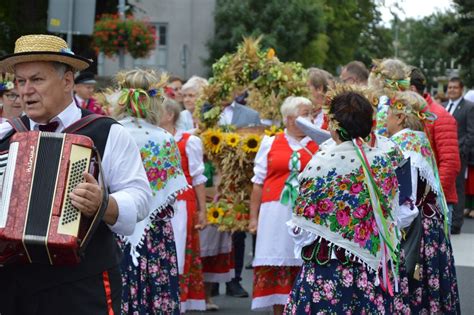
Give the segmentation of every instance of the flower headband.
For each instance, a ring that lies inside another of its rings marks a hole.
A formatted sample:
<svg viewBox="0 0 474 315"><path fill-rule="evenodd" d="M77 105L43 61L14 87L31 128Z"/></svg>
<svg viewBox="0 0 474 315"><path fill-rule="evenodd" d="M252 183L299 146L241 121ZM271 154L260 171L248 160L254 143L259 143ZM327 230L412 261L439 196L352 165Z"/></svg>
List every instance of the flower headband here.
<svg viewBox="0 0 474 315"><path fill-rule="evenodd" d="M3 73L0 77L0 91L6 91L11 90L15 87L14 80L14 76L11 74L7 73Z"/></svg>
<svg viewBox="0 0 474 315"><path fill-rule="evenodd" d="M386 78L386 74L383 73L384 67L383 69L382 64L383 60L373 60L373 64L371 70L371 72L375 74L378 77L382 79L384 84L385 88L387 88L394 91L404 91L409 89L410 85L410 80L408 76L404 78L396 80L392 79Z"/></svg>
<svg viewBox="0 0 474 315"><path fill-rule="evenodd" d="M392 108L402 112L406 114L412 114L416 115L418 119L424 123L433 123L437 118L437 116L429 111L428 110L428 106L426 102L422 104L419 111L414 110L413 106L406 99L405 103L393 96L389 101L389 106Z"/></svg>
<svg viewBox="0 0 474 315"><path fill-rule="evenodd" d="M150 107L150 97L159 97L163 95L161 89L156 88L152 88L147 91L140 89L124 88L120 91L120 95L118 101L118 105L126 108L127 113L133 116L140 118L146 118Z"/></svg>

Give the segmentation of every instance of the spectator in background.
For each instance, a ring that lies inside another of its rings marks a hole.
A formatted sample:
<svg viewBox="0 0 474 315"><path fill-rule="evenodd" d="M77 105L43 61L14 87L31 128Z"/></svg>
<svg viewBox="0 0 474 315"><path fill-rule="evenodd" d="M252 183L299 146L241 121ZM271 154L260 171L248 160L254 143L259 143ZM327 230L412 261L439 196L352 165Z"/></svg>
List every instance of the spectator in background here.
<svg viewBox="0 0 474 315"><path fill-rule="evenodd" d="M168 83L165 89L167 96L173 99L178 102L182 105L183 102L182 87L184 83L184 80L178 76L170 76L168 79Z"/></svg>
<svg viewBox="0 0 474 315"><path fill-rule="evenodd" d="M21 115L23 111L23 107L19 96L18 91L14 83L14 76L10 74L6 73L0 78L0 101L1 105L0 114L0 123L6 122L8 120L17 117Z"/></svg>
<svg viewBox="0 0 474 315"><path fill-rule="evenodd" d="M342 70L340 75L340 79L343 83L350 84L361 85L366 86L368 82L369 72L367 68L362 62L358 61L352 61L344 66Z"/></svg>
<svg viewBox="0 0 474 315"><path fill-rule="evenodd" d="M317 127L321 128L323 124L324 117L322 109L322 106L325 100L325 96L328 89L331 85L334 80L332 75L328 72L324 70L317 68L311 68L307 70L309 75L308 81L308 85L311 93L311 100L313 104L313 108L312 112L313 122Z"/></svg>
<svg viewBox="0 0 474 315"><path fill-rule="evenodd" d="M106 115L105 112L97 101L93 96L95 90L95 86L97 82L94 77L94 74L90 72L82 72L75 78L74 83L74 97L76 104L80 107L101 115Z"/></svg>
<svg viewBox="0 0 474 315"><path fill-rule="evenodd" d="M181 91L183 97L183 101L185 109L180 113L176 128L179 130L188 131L194 129L198 127L198 120L193 117L196 102L200 96L204 87L206 87L208 84L207 80L201 77L193 76L182 86Z"/></svg>
<svg viewBox="0 0 474 315"><path fill-rule="evenodd" d="M410 90L418 93L423 96L428 105L428 111L436 115L437 117L433 124L426 124L427 133L434 153L438 168L440 179L446 199L450 213L449 218L451 224L451 217L454 207L458 202L458 197L455 184L461 165L459 155L459 151L456 120L447 112L445 108L433 100L430 94L425 92L426 84L426 79L421 70L417 68L413 68L410 75Z"/></svg>
<svg viewBox="0 0 474 315"><path fill-rule="evenodd" d="M467 165L474 165L474 104L468 101L463 98L463 90L464 86L462 80L458 77L454 77L449 80L448 84L447 95L450 99L443 104L448 112L457 120L458 140L461 163L461 168L456 180L456 188L458 196L458 202L453 211L452 217L451 234L460 234L463 223L463 215L465 204L465 178Z"/></svg>

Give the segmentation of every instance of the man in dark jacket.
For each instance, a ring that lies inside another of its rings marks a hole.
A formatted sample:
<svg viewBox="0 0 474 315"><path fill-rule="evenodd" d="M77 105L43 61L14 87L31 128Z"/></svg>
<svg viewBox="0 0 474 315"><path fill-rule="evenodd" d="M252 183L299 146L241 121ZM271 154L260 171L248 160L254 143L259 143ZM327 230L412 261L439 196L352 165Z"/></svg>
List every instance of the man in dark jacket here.
<svg viewBox="0 0 474 315"><path fill-rule="evenodd" d="M460 168L459 146L458 145L457 124L455 118L447 112L445 108L433 100L429 93L424 93L426 86L426 78L420 69L415 68L411 71L410 80L410 89L422 95L428 104L428 110L437 116L436 122L427 125L428 136L430 140L433 151L434 151L442 186L450 211L450 217L456 204L458 203L458 198L455 184Z"/></svg>
<svg viewBox="0 0 474 315"><path fill-rule="evenodd" d="M463 221L463 213L465 205L465 176L468 163L474 163L474 152L472 151L474 147L474 104L468 101L463 98L463 91L464 85L460 78L456 77L452 77L448 83L447 96L449 97L449 101L443 104L448 112L456 119L458 130L458 140L461 163L461 168L456 180L456 188L458 196L458 202L454 209L452 219L451 234L460 234Z"/></svg>

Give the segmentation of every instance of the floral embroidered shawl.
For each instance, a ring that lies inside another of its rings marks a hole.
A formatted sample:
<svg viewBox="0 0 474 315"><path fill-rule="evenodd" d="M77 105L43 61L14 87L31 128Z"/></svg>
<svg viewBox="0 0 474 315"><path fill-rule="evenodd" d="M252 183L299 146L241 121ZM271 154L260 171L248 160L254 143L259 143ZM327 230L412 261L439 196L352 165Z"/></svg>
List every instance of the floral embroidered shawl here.
<svg viewBox="0 0 474 315"><path fill-rule="evenodd" d="M381 240L368 189L365 183L365 177L362 165L351 142L345 142L338 145L329 146L319 151L308 164L299 177L300 189L293 212L292 223L297 226L327 240L333 245L343 248L371 269L377 272L382 261ZM378 185L385 199L381 201L385 204L384 216L389 223L390 233L394 233L396 228L390 212L395 212L398 208L398 183L394 169L398 163L378 148L370 148L364 144L364 151Z"/></svg>
<svg viewBox="0 0 474 315"><path fill-rule="evenodd" d="M411 163L412 166L417 168L419 175L426 181L429 186L437 196L437 205L439 206L446 219L448 211L446 200L442 188L436 162L429 140L424 132L420 131L415 131L408 129L404 129L391 137L391 140L397 144L402 152L405 158L410 157Z"/></svg>
<svg viewBox="0 0 474 315"><path fill-rule="evenodd" d="M147 217L143 220L137 223L134 232L131 236L125 236L124 240L131 244L131 253L134 263L139 263L136 259L138 255L136 248L142 246L142 241L150 226L154 218L158 215L163 216L163 211L168 205L172 205L179 193L189 188L188 184L181 167L181 160L178 148L174 140L173 136L161 128L153 125L142 119L130 118L126 118L120 121L120 122L133 137L140 151L143 163L150 185L153 194L149 206L152 209ZM164 216L164 219L170 219L170 216Z"/></svg>

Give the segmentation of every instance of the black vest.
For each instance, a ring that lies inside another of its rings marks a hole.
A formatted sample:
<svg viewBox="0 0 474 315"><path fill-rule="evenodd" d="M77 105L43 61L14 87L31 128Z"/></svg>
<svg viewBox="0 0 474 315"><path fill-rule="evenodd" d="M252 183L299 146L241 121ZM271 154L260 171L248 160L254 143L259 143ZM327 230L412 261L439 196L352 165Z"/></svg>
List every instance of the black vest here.
<svg viewBox="0 0 474 315"><path fill-rule="evenodd" d="M100 274L105 270L116 266L120 263L121 257L121 252L118 246L114 235L105 223L101 222L90 242L87 247L82 260L78 265L72 266L53 266L37 264L19 265L10 265L0 268L0 284L3 281L15 281L21 290L24 290L25 294L53 287L59 284L86 278L90 276ZM107 117L96 120L74 133L87 136L93 140L95 145L101 156L103 155L111 126L117 122L114 119ZM9 139L15 133L13 131L0 141L0 152L8 150L9 146ZM23 115L22 121L29 130L29 119ZM81 109L82 113L82 117L92 114L91 112Z"/></svg>

